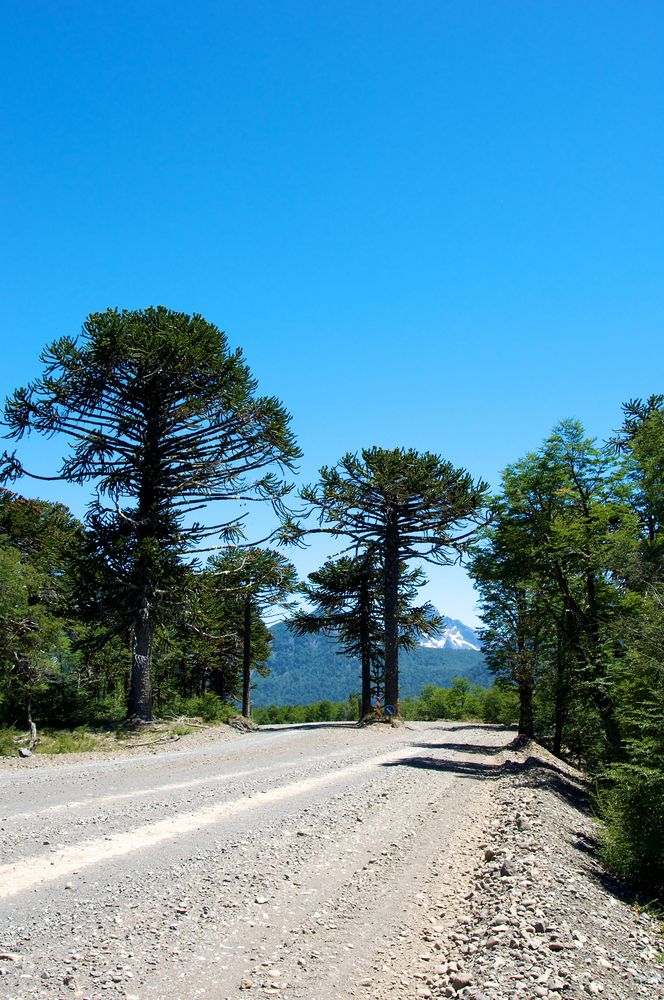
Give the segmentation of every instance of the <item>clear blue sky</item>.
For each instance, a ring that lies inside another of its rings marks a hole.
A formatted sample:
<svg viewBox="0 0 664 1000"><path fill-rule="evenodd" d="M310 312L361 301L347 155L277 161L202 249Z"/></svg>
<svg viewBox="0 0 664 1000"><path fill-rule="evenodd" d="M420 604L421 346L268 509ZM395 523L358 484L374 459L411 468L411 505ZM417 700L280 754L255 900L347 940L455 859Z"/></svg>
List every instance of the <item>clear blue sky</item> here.
<svg viewBox="0 0 664 1000"><path fill-rule="evenodd" d="M433 450L497 485L501 468L537 446L558 420L573 415L602 438L618 424L623 400L662 390L664 221L664 6L658 2L381 0L168 2L2 0L2 259L3 396L35 375L40 347L59 335L77 333L86 314L110 306L138 308L157 303L203 314L243 348L263 391L280 396L291 411L304 455L301 478L307 482L346 451L376 444ZM445 613L474 622L472 590L458 570L434 573L427 594ZM303 573L314 569L322 556L319 550L295 557Z"/></svg>

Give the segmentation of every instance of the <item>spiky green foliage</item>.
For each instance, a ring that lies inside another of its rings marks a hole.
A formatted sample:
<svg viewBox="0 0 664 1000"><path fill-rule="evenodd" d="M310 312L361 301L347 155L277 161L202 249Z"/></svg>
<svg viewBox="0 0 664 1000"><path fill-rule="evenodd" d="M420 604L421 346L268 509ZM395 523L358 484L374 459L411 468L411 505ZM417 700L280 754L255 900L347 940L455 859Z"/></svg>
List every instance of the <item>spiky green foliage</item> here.
<svg viewBox="0 0 664 1000"><path fill-rule="evenodd" d="M321 529L350 540L352 549L374 549L380 562L383 584L385 691L386 702L398 707L399 690L398 671L399 628L398 619L398 596L400 565L416 559L443 565L456 561L466 552L480 525L484 522L488 486L482 480L475 482L466 470L457 468L437 455L398 448L388 449L374 447L357 454L346 454L335 466L321 468L319 485L306 487L301 496L318 515Z"/></svg>
<svg viewBox="0 0 664 1000"><path fill-rule="evenodd" d="M297 586L297 574L294 566L283 554L275 550L257 547L250 547L242 550L231 550L210 559L207 569L208 583L211 594L227 601L234 601L242 610L242 622L238 631L242 644L242 714L248 719L251 715L251 678L253 670L265 673L269 646L264 656L265 642L260 641L262 637L255 634L258 623L265 627L263 622L265 618L274 620L274 616L287 610L293 605L289 602Z"/></svg>
<svg viewBox="0 0 664 1000"><path fill-rule="evenodd" d="M370 549L361 555L328 561L317 571L309 575L309 584L302 590L315 609L311 612L299 611L286 624L297 635L322 633L338 638L343 655L361 658L361 717L370 713L372 695L384 698L383 611L383 592L381 568L375 550ZM402 563L399 584L399 643L402 648L412 649L420 636L431 636L441 633L443 622L430 603L413 606L417 590L425 581L424 573L417 569L408 570Z"/></svg>
<svg viewBox="0 0 664 1000"><path fill-rule="evenodd" d="M183 558L212 535L228 544L243 541L243 515L236 506L243 501L267 500L281 516L290 487L281 476L299 456L285 409L276 398L256 395L256 384L239 350L230 351L225 335L201 316L173 312L161 306L137 311L110 310L87 317L81 339L61 338L42 353L43 375L8 399L4 418L11 438L20 439L28 432L64 436L71 445L60 466L59 477L74 483L92 483L96 494L89 508L90 556L101 573L100 591L111 592L116 618L113 629L130 620L134 632L129 711L145 718L151 718L151 652L156 610ZM18 457L4 453L4 478L15 478L27 473ZM233 504L231 515L199 520L199 512L218 502Z"/></svg>

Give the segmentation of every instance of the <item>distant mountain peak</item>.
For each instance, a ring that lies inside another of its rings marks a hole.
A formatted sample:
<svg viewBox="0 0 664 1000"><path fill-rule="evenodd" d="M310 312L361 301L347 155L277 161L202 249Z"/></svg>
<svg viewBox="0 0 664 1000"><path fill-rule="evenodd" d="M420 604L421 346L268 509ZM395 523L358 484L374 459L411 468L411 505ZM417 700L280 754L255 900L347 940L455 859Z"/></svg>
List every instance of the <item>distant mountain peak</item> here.
<svg viewBox="0 0 664 1000"><path fill-rule="evenodd" d="M444 617L445 628L439 637L434 637L420 641L422 646L428 648L480 651L480 646L478 638L474 630L460 621Z"/></svg>

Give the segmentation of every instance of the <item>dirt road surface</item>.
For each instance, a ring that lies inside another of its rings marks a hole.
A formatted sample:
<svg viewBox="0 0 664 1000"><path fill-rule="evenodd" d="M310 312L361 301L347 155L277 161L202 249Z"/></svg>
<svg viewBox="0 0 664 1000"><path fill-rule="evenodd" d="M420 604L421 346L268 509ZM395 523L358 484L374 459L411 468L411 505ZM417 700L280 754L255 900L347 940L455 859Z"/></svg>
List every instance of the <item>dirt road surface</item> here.
<svg viewBox="0 0 664 1000"><path fill-rule="evenodd" d="M458 996L470 998L603 996L623 999L664 997L657 955L657 925L628 907L617 889L599 883L593 855L593 828L573 775L509 746L515 734L502 728L448 723L418 723L399 728L339 724L276 728L233 738L222 732L163 751L99 760L5 762L0 767L0 996L12 1000L67 998L142 1000L205 1000L257 996L315 999ZM600 925L592 893L597 893L609 919ZM551 916L547 907L566 891L566 904ZM611 952L624 936L624 955Z"/></svg>

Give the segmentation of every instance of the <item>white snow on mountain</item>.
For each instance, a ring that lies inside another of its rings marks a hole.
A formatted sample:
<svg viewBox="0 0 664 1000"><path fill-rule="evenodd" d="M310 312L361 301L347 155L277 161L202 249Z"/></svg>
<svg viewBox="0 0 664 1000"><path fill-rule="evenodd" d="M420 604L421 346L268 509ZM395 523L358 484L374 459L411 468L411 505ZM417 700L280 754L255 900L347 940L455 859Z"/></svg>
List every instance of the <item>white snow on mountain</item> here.
<svg viewBox="0 0 664 1000"><path fill-rule="evenodd" d="M460 622L455 620L446 619L447 626L439 637L422 640L420 644L424 647L430 648L467 650L480 651L480 646L474 630Z"/></svg>

